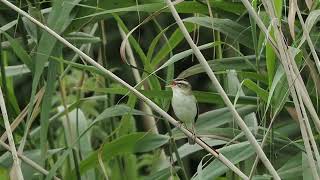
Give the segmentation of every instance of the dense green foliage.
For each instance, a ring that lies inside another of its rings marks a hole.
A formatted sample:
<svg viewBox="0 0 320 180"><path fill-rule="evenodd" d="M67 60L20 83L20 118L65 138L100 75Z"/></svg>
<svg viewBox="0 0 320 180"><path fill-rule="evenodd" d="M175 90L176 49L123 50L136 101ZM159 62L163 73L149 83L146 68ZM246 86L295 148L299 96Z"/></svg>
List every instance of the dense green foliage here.
<svg viewBox="0 0 320 180"><path fill-rule="evenodd" d="M210 155L198 145L188 145L185 135L148 107L126 88L100 70L89 64L51 35L0 2L1 78L1 86L10 123L15 124L11 127L16 149L48 171L46 176L23 161L21 167L25 179L50 179L55 176L65 179L109 179L114 180L131 179L238 179L240 178L217 159ZM253 179L273 179L260 161L255 167L256 152L235 122L230 111L194 55L166 5L164 0L57 0L51 1L25 0L13 2L39 21L45 24L119 77L133 86L139 83L136 89L174 116L170 107L171 89L163 87L176 77L186 78L192 84L194 92L199 104L200 115L196 123L196 134L214 148L224 155L246 175L252 174ZM176 5L188 31L204 55L211 68L217 76L222 86L259 143L266 137L263 150L282 179L313 179L297 111L285 70L277 54L241 1L221 0L197 0L182 2ZM320 13L318 1L298 1L298 7L291 1L274 0L273 3L288 50L297 64L308 94L312 102L304 104L314 107L318 115L320 83L318 65L299 19L297 8L300 10L316 54L320 52L318 20ZM253 0L252 5L267 28L272 38L277 38L276 33L271 25L270 10L259 1ZM0 145L0 179L8 179L13 162L10 151ZM309 138L313 138L319 147L319 131L309 107L307 113L309 120L306 127ZM0 127L1 141L8 143L4 121L1 116ZM316 168L320 171L318 151L313 145L312 152L315 156ZM128 42L125 49L119 48L124 39Z"/></svg>

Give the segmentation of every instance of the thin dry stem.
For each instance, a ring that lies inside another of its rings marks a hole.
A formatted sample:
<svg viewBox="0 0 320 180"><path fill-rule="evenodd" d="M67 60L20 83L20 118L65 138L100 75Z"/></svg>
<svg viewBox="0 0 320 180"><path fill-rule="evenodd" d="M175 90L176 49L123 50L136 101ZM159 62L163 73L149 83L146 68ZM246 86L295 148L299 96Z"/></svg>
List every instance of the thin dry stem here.
<svg viewBox="0 0 320 180"><path fill-rule="evenodd" d="M10 125L4 99L3 96L3 94L0 86L0 102L1 110L7 134L10 147L9 148L12 154L13 162L13 167L15 167L16 177L20 180L24 180L20 165L20 162L18 158L17 151L15 145L14 139L13 138L12 131Z"/></svg>

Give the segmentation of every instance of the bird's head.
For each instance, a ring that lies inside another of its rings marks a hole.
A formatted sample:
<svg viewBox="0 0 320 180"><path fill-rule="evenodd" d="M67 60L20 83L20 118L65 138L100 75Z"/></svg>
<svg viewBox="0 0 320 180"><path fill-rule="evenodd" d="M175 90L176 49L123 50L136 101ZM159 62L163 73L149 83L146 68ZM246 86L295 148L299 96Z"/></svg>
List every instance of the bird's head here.
<svg viewBox="0 0 320 180"><path fill-rule="evenodd" d="M179 91L183 93L184 94L188 95L192 93L192 87L189 82L184 79L176 78L178 79L174 79L170 85L166 86L167 87L171 87L173 91Z"/></svg>

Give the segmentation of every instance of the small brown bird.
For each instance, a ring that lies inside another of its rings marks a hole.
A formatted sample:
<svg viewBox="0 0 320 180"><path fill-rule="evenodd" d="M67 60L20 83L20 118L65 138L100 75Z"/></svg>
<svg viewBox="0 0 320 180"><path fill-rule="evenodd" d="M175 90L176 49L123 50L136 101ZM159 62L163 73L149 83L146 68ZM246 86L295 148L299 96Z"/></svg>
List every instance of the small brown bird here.
<svg viewBox="0 0 320 180"><path fill-rule="evenodd" d="M171 87L173 92L172 100L171 104L173 109L176 116L186 127L189 130L195 135L195 123L198 117L198 108L197 101L195 97L192 92L192 88L189 82L188 82L184 79L174 79L171 85L170 85L166 87ZM193 138L188 138L189 145L190 144L195 144L195 139Z"/></svg>

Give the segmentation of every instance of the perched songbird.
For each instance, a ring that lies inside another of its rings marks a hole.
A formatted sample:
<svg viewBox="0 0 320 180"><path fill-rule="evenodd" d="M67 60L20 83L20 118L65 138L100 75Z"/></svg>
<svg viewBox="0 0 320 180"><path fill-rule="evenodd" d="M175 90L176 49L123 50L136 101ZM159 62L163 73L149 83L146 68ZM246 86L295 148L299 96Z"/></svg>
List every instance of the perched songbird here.
<svg viewBox="0 0 320 180"><path fill-rule="evenodd" d="M192 88L189 82L188 82L184 79L174 79L171 85L166 86L171 87L173 92L172 100L171 104L175 114L178 119L184 124L187 129L191 131L194 135L195 137L195 131L194 124L198 117L198 108L196 99L193 94L192 92ZM195 139L193 138L188 138L189 145L190 144L195 144Z"/></svg>

